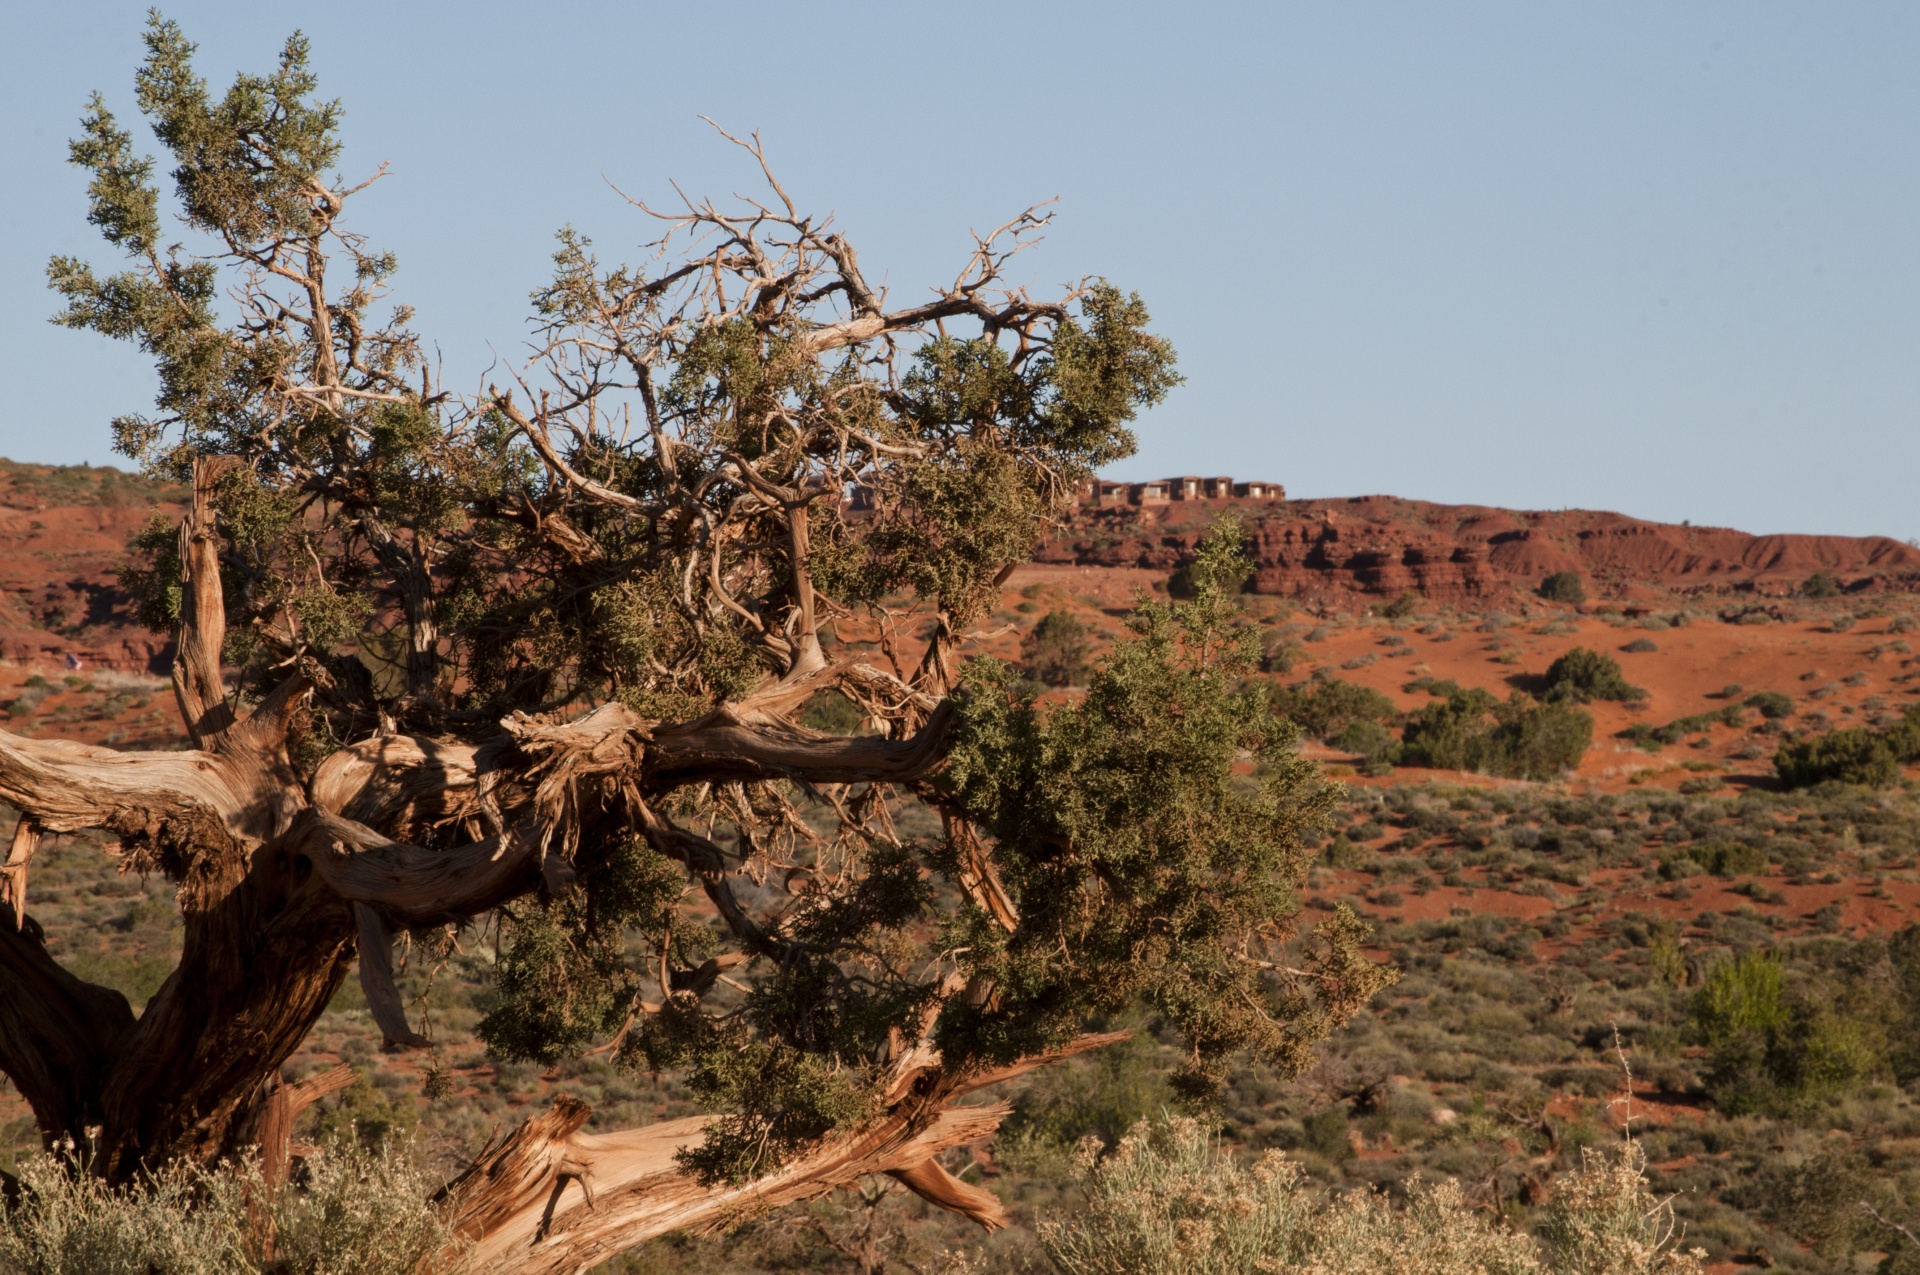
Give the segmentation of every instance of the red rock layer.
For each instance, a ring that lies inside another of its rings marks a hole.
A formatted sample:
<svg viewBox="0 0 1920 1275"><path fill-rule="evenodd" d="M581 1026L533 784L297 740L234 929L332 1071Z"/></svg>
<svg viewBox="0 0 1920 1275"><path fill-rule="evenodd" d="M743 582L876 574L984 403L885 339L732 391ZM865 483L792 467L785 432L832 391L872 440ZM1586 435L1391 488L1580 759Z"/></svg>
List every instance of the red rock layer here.
<svg viewBox="0 0 1920 1275"><path fill-rule="evenodd" d="M1478 506L1449 506L1382 496L1290 502L1203 501L1139 508L1077 510L1054 540L1041 548L1040 562L1171 570L1187 559L1208 525L1226 509L1235 508L1246 522L1257 567L1251 586L1256 592L1294 597L1395 595L1406 590L1441 601L1467 601L1532 590L1552 572L1573 571L1598 595L1630 598L1645 593L1742 591L1789 594L1814 572L1827 572L1848 589L1920 588L1920 549L1886 537L1754 535L1727 529L1653 523L1612 513L1583 511L1511 511Z"/></svg>

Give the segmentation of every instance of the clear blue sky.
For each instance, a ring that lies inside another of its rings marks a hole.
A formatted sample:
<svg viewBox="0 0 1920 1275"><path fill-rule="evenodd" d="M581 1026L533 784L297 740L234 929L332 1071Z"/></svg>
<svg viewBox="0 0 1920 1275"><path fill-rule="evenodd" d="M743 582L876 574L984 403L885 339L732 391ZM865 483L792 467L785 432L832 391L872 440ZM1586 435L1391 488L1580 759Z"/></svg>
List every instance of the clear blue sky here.
<svg viewBox="0 0 1920 1275"><path fill-rule="evenodd" d="M348 176L391 160L394 175L356 202L360 227L401 259L399 286L456 385L472 383L495 353L516 358L556 227L572 221L616 258L648 234L606 183L649 198L747 189L753 175L695 116L761 132L790 189L807 205L832 210L900 300L951 274L975 228L1057 194L1057 228L1025 268L1041 283L1098 272L1142 293L1179 349L1188 383L1141 423L1142 450L1116 477L1198 472L1279 479L1297 496L1378 493L1529 508L1588 507L1756 530L1920 535L1920 8L1905 3L1271 4L431 4L348 0L323 6L199 1L165 6L201 45L200 70L219 87L240 67L265 71L291 28L305 27L325 89L345 99ZM84 222L84 183L64 149L90 89L130 118L143 4L68 0L9 6L0 61L0 364L7 386L0 454L42 461L109 461L107 419L148 404L152 382L138 351L51 327L42 268L55 251L112 259Z"/></svg>

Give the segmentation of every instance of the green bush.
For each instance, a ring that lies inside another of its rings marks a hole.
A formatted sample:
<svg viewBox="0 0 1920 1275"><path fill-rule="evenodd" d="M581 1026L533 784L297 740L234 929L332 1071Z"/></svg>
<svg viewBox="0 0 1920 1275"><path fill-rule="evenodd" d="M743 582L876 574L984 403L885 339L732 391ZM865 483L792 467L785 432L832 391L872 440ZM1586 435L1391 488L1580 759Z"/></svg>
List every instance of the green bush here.
<svg viewBox="0 0 1920 1275"><path fill-rule="evenodd" d="M1775 755L1775 770L1783 785L1790 789L1807 787L1830 780L1876 788L1889 786L1899 779L1900 762L1886 739L1865 729L1849 728L1782 745Z"/></svg>
<svg viewBox="0 0 1920 1275"><path fill-rule="evenodd" d="M1085 625L1072 613L1057 610L1046 613L1023 641L1023 658L1030 674L1047 685L1059 687L1082 684L1089 671L1089 641Z"/></svg>
<svg viewBox="0 0 1920 1275"><path fill-rule="evenodd" d="M806 704L801 717L802 724L812 729L835 734L854 734L861 728L864 715L860 709L838 689L829 688L815 694Z"/></svg>
<svg viewBox="0 0 1920 1275"><path fill-rule="evenodd" d="M1382 609L1382 614L1389 619L1398 619L1410 617L1418 611L1419 595L1409 591L1402 593Z"/></svg>
<svg viewBox="0 0 1920 1275"><path fill-rule="evenodd" d="M1645 698L1645 692L1627 683L1617 662L1609 656L1583 648L1576 648L1552 662L1546 675L1545 699L1584 703L1596 700L1625 701Z"/></svg>
<svg viewBox="0 0 1920 1275"><path fill-rule="evenodd" d="M1357 755L1370 767L1390 766L1398 759L1399 743L1387 728L1376 721L1362 719L1350 722L1331 742L1334 746Z"/></svg>
<svg viewBox="0 0 1920 1275"><path fill-rule="evenodd" d="M1538 590L1539 596L1548 601L1568 605L1578 605L1587 601L1587 595L1579 575L1572 571L1561 571L1550 574L1544 578Z"/></svg>
<svg viewBox="0 0 1920 1275"><path fill-rule="evenodd" d="M1818 599L1836 597L1841 591L1837 580L1829 573L1821 571L1812 574L1802 583L1801 592L1805 597Z"/></svg>
<svg viewBox="0 0 1920 1275"><path fill-rule="evenodd" d="M1643 722L1635 722L1619 734L1632 740L1648 751L1657 751L1659 747L1677 743L1691 735L1707 732L1715 725L1722 724L1734 727L1743 725L1743 711L1740 705L1729 705L1723 708L1705 713L1685 716L1656 729Z"/></svg>
<svg viewBox="0 0 1920 1275"><path fill-rule="evenodd" d="M1759 875L1765 872L1768 862L1766 852L1760 847L1743 843L1715 843L1693 847L1691 853L1709 873L1723 877Z"/></svg>
<svg viewBox="0 0 1920 1275"><path fill-rule="evenodd" d="M1754 694L1744 701L1745 706L1752 708L1759 712L1763 718L1770 720L1779 720L1790 716L1794 710L1794 701L1788 696L1780 692L1768 691Z"/></svg>
<svg viewBox="0 0 1920 1275"><path fill-rule="evenodd" d="M1478 688L1454 691L1424 707L1410 719L1403 736L1400 759L1406 764L1544 780L1576 765L1592 740L1592 716L1562 703L1539 703L1517 693L1504 702Z"/></svg>
<svg viewBox="0 0 1920 1275"><path fill-rule="evenodd" d="M1276 712L1293 721L1307 734L1330 743L1355 722L1389 723L1398 716L1398 711L1390 698L1375 690L1336 678L1323 678L1301 683L1275 691L1272 701Z"/></svg>
<svg viewBox="0 0 1920 1275"><path fill-rule="evenodd" d="M1772 953L1753 950L1713 965L1693 1002L1693 1025L1712 1057L1706 1085L1717 1106L1729 1114L1791 1115L1850 1088L1884 1066L1884 1029L1844 1011L1841 1000L1827 979L1809 995L1789 995L1783 963Z"/></svg>

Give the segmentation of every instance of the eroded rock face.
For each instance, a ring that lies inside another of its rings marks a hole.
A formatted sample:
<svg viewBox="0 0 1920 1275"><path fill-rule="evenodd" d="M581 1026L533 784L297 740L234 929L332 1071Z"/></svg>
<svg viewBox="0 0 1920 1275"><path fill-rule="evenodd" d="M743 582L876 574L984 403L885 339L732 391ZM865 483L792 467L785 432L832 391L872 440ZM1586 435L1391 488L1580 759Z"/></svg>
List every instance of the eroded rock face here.
<svg viewBox="0 0 1920 1275"><path fill-rule="evenodd" d="M1920 550L1886 537L1752 535L1734 530L1658 524L1611 513L1584 511L1528 512L1367 496L1349 499L1289 502L1200 501L1154 508L1079 509L1036 559L1051 564L1172 570L1188 559L1208 525L1230 508L1246 522L1256 567L1250 588L1262 594L1354 600L1412 592L1445 603L1532 592L1548 574L1575 571L1599 595L1631 598L1645 593L1743 591L1786 594L1817 570L1827 572L1848 589L1920 588Z"/></svg>

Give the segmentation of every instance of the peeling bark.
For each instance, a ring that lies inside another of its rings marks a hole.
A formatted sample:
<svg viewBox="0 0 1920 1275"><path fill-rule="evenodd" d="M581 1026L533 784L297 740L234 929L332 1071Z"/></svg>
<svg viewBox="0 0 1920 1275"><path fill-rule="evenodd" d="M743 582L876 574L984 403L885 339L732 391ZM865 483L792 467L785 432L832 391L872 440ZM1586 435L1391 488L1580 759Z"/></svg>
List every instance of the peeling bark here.
<svg viewBox="0 0 1920 1275"><path fill-rule="evenodd" d="M1082 1035L1061 1050L957 1078L935 1076L939 1055L918 1050L897 1060L890 1110L864 1126L815 1145L771 1174L748 1183L704 1185L681 1169L675 1154L701 1141L708 1118L692 1117L609 1134L582 1133L591 1110L565 1094L482 1155L442 1193L459 1236L470 1243L476 1271L526 1275L573 1275L649 1239L677 1230L712 1233L762 1212L816 1197L876 1173L889 1173L934 1205L960 1213L990 1230L1005 1225L1005 1209L993 1194L958 1181L937 1162L941 1152L990 1137L1011 1109L1003 1104L953 1106L963 1096L1069 1056L1129 1038L1127 1032Z"/></svg>
<svg viewBox="0 0 1920 1275"><path fill-rule="evenodd" d="M6 860L0 867L0 907L11 908L17 928L24 928L27 911L27 886L30 863L39 846L41 838L40 826L30 815L22 814L16 824Z"/></svg>

